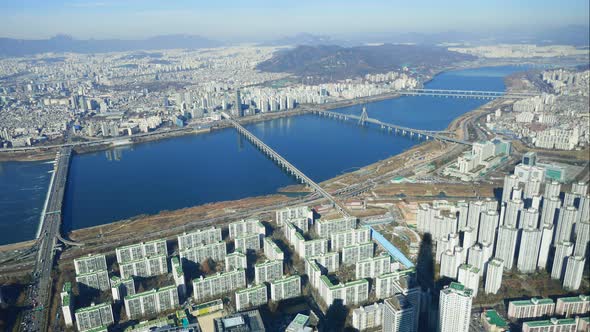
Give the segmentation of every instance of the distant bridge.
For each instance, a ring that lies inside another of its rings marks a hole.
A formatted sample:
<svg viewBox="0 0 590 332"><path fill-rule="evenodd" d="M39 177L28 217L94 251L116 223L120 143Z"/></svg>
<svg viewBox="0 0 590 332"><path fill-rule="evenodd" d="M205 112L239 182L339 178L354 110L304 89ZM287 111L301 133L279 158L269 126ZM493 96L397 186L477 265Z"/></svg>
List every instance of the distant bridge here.
<svg viewBox="0 0 590 332"><path fill-rule="evenodd" d="M433 96L446 97L463 98L486 99L506 98L519 99L529 98L539 94L538 93L522 92L514 92L492 91L470 90L437 89L412 89L410 90L404 90L397 92L402 95L415 96Z"/></svg>
<svg viewBox="0 0 590 332"><path fill-rule="evenodd" d="M364 116L357 116L329 111L317 110L312 113L322 116L343 120L348 120L350 119L357 120L359 124L370 123L380 126L382 129L386 129L402 135L416 136L417 138L432 139L467 145L473 145L470 142L449 137L448 136L440 135L440 132L434 131L416 129L397 125L384 122Z"/></svg>
<svg viewBox="0 0 590 332"><path fill-rule="evenodd" d="M344 217L349 218L350 214L346 210L344 206L339 202L329 193L293 165L261 140L255 136L236 121L232 117L223 111L222 116L227 119L232 126L242 135L255 145L258 149L264 153L279 165L285 169L291 174L296 177L296 179L310 186L318 193L331 202L333 205Z"/></svg>

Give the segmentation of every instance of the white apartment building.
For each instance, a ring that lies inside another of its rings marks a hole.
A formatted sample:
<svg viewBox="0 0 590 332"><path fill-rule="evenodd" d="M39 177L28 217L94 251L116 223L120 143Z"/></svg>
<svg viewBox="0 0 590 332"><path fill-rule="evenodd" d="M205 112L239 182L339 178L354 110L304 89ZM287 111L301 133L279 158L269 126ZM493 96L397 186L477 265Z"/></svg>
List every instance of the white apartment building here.
<svg viewBox="0 0 590 332"><path fill-rule="evenodd" d="M306 206L300 206L298 207L287 207L276 211L275 215L275 219L278 225L282 225L285 221L289 221L290 219L305 218L311 223L313 223L313 210Z"/></svg>
<svg viewBox="0 0 590 332"><path fill-rule="evenodd" d="M468 264L462 264L458 270L458 282L462 284L473 291L472 295L474 299L477 295L479 286L479 268L472 266Z"/></svg>
<svg viewBox="0 0 590 332"><path fill-rule="evenodd" d="M361 260L373 257L374 253L374 246L373 242L365 242L367 243L358 244L350 246L344 247L342 249L342 259L341 263L344 265L354 264Z"/></svg>
<svg viewBox="0 0 590 332"><path fill-rule="evenodd" d="M330 306L336 299L342 300L342 305L351 305L358 304L367 300L369 291L369 283L366 279L362 279L340 284L334 285L327 276L321 276L319 284L319 292L327 305Z"/></svg>
<svg viewBox="0 0 590 332"><path fill-rule="evenodd" d="M323 238L311 240L306 241L300 233L296 233L295 238L295 244L294 242L295 251L301 258L305 258L320 255L328 252L328 240Z"/></svg>
<svg viewBox="0 0 590 332"><path fill-rule="evenodd" d="M88 307L82 308L75 311L76 323L78 331L88 331L99 327L108 326L114 323L114 320L111 303L107 302Z"/></svg>
<svg viewBox="0 0 590 332"><path fill-rule="evenodd" d="M383 315L383 303L374 303L374 304L365 306L361 306L353 310L352 315L352 326L356 329L360 331L376 328L382 325Z"/></svg>
<svg viewBox="0 0 590 332"><path fill-rule="evenodd" d="M407 298L401 294L397 294L394 296L385 300L383 307L383 331L402 332L413 332L417 331L417 326L414 325L417 321L415 315L416 310Z"/></svg>
<svg viewBox="0 0 590 332"><path fill-rule="evenodd" d="M561 316L570 317L576 315L582 315L587 314L590 310L590 296L580 294L579 296L567 297L558 298L556 303L555 314Z"/></svg>
<svg viewBox="0 0 590 332"><path fill-rule="evenodd" d="M253 234L265 236L266 232L264 225L257 219L247 219L231 223L228 225L229 229L229 237L232 238L244 237L246 235L253 235Z"/></svg>
<svg viewBox="0 0 590 332"><path fill-rule="evenodd" d="M225 271L227 272L232 271L236 269L246 269L247 267L247 256L239 251L234 252L226 255L224 259L225 265Z"/></svg>
<svg viewBox="0 0 590 332"><path fill-rule="evenodd" d="M472 302L472 290L459 283L453 282L440 291L438 332L469 332Z"/></svg>
<svg viewBox="0 0 590 332"><path fill-rule="evenodd" d="M503 260L499 258L494 258L487 263L487 269L485 283L485 294L496 294L500 288L502 280L503 272Z"/></svg>
<svg viewBox="0 0 590 332"><path fill-rule="evenodd" d="M269 237L265 237L263 242L264 242L263 250L266 257L271 260L284 260L284 254L283 252L273 240Z"/></svg>
<svg viewBox="0 0 590 332"><path fill-rule="evenodd" d="M117 276L114 276L110 278L111 284L111 289L113 300L118 301L123 300L125 296L131 295L135 295L135 286L133 278L123 279Z"/></svg>
<svg viewBox="0 0 590 332"><path fill-rule="evenodd" d="M346 246L350 246L355 244L367 242L371 240L370 229L366 228L361 228L357 229L352 229L330 234L330 245L332 251L338 251L342 248Z"/></svg>
<svg viewBox="0 0 590 332"><path fill-rule="evenodd" d="M265 284L259 284L261 285L250 286L246 288L235 291L236 310L239 311L252 307L256 307L267 303L268 300L267 287Z"/></svg>
<svg viewBox="0 0 590 332"><path fill-rule="evenodd" d="M356 228L356 218L339 218L341 219L322 220L318 220L315 224L316 229L316 233L321 237L327 237L334 233L347 230Z"/></svg>
<svg viewBox="0 0 590 332"><path fill-rule="evenodd" d="M553 300L549 298L544 299L532 298L528 300L513 301L509 302L508 311L508 318L514 318L519 319L540 317L545 316L550 316L554 314L555 304Z"/></svg>
<svg viewBox="0 0 590 332"><path fill-rule="evenodd" d="M90 255L75 259L74 258L74 262L75 270L77 275L84 274L101 271L107 271L106 259L105 255L96 255L88 254Z"/></svg>
<svg viewBox="0 0 590 332"><path fill-rule="evenodd" d="M250 234L252 235L247 235L235 238L235 250L237 250L241 251L245 253L249 250L259 251L261 248L261 244L260 235L258 234Z"/></svg>
<svg viewBox="0 0 590 332"><path fill-rule="evenodd" d="M216 262L223 261L227 253L226 243L223 241L218 241L218 242L192 247L187 248L179 251L180 260L185 264L188 262L200 263L210 258Z"/></svg>
<svg viewBox="0 0 590 332"><path fill-rule="evenodd" d="M356 279L367 278L374 278L380 275L390 272L391 264L391 257L386 254L378 256L361 260L356 263Z"/></svg>
<svg viewBox="0 0 590 332"><path fill-rule="evenodd" d="M179 251L182 251L188 248L196 247L209 244L216 243L222 240L222 234L220 228L211 227L211 228L200 230L194 232L186 233L186 232L178 236L178 241Z"/></svg>
<svg viewBox="0 0 590 332"><path fill-rule="evenodd" d="M171 260L171 267L173 274L174 281L178 291L179 298L184 298L187 293L186 288L186 283L184 273L182 267L182 265L178 257L173 257Z"/></svg>
<svg viewBox="0 0 590 332"><path fill-rule="evenodd" d="M107 270L101 270L103 271L92 272L76 275L76 282L89 288L102 291L108 290L110 288L110 284Z"/></svg>
<svg viewBox="0 0 590 332"><path fill-rule="evenodd" d="M278 301L286 299L293 298L297 297L301 295L301 277L298 275L294 275L290 276L286 276L280 279L277 279L270 282L271 298L274 301Z"/></svg>
<svg viewBox="0 0 590 332"><path fill-rule="evenodd" d="M60 294L61 301L62 315L64 319L65 325L69 327L73 325L73 306L72 287L70 282L65 282L62 288L62 292ZM1 291L0 296L1 298Z"/></svg>
<svg viewBox="0 0 590 332"><path fill-rule="evenodd" d="M200 278L193 280L193 297L197 303L202 302L207 299L213 297L227 293L246 286L245 270L241 269L237 269L233 271L222 273L218 273L214 275L206 277L201 276Z"/></svg>
<svg viewBox="0 0 590 332"><path fill-rule="evenodd" d="M255 264L254 268L255 276L255 284L260 284L264 282L267 282L279 279L283 276L283 260L268 260L261 263Z"/></svg>
<svg viewBox="0 0 590 332"><path fill-rule="evenodd" d="M340 267L340 257L338 252L327 252L327 253L320 255L309 257L310 260L313 260L329 272L336 272Z"/></svg>
<svg viewBox="0 0 590 332"><path fill-rule="evenodd" d="M586 260L584 256L569 256L567 259L567 264L563 281L563 288L570 290L578 290L581 284L582 279L584 274L584 268Z"/></svg>
<svg viewBox="0 0 590 332"><path fill-rule="evenodd" d="M144 242L122 247L116 248L116 255L118 263L124 263L138 260L143 258L155 256L167 256L167 247L165 239L160 239L147 242Z"/></svg>
<svg viewBox="0 0 590 332"><path fill-rule="evenodd" d="M164 256L156 256L141 258L135 261L129 261L125 263L119 263L119 267L122 279L126 279L134 276L145 277L160 275L168 273L167 256L163 255Z"/></svg>
<svg viewBox="0 0 590 332"><path fill-rule="evenodd" d="M145 316L155 315L167 310L173 309L179 306L179 299L176 285L171 285L157 289L154 289L133 295L129 295L124 298L125 308L127 317L131 319L139 318Z"/></svg>

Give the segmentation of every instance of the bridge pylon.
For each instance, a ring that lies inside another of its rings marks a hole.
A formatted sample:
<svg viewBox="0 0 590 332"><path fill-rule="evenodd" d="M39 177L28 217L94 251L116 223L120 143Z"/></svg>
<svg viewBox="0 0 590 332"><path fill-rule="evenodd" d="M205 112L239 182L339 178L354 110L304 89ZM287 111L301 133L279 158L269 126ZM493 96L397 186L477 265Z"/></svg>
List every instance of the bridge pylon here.
<svg viewBox="0 0 590 332"><path fill-rule="evenodd" d="M366 108L367 107L363 106L361 116L360 116L358 124L361 125L365 125L366 122L368 118L368 114L367 113Z"/></svg>

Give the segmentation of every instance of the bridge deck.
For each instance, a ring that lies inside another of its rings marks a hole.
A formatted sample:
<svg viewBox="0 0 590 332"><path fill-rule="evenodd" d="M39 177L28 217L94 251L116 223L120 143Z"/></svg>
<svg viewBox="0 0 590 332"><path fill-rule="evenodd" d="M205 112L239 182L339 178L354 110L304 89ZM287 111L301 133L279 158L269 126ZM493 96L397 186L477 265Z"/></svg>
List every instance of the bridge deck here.
<svg viewBox="0 0 590 332"><path fill-rule="evenodd" d="M369 123L375 124L384 128L389 128L398 131L406 132L423 136L428 139L428 138L432 138L443 141L466 145L473 145L470 142L453 138L439 134L435 131L431 131L411 128L397 125L380 121L380 120L370 118L366 118L362 121ZM316 111L313 113L320 115L325 115L336 118L345 119L345 120L350 119L361 121L361 117L353 115L345 114L329 111Z"/></svg>
<svg viewBox="0 0 590 332"><path fill-rule="evenodd" d="M266 154L295 176L301 181L314 189L318 193L328 200L346 217L350 217L350 215L342 205L329 193L322 188L314 181L307 176L265 143L250 132L223 111L222 114L232 125L237 131L248 139Z"/></svg>

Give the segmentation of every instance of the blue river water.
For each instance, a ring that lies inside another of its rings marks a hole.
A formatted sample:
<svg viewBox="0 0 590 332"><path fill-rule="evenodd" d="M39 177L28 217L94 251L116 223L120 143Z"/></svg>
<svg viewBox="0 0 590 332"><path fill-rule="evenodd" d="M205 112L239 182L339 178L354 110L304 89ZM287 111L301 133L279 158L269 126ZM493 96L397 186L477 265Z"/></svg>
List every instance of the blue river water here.
<svg viewBox="0 0 590 332"><path fill-rule="evenodd" d="M276 193L279 188L296 183L294 179L284 172L232 129L224 129L206 134L180 137L76 156L72 159L67 185L64 208L64 228L75 229L108 223L142 214L152 214L164 210L173 210L207 203ZM359 127L353 121L343 122L310 115L303 115L251 124L246 127L311 178L319 182L397 154L420 142L406 137L398 136L369 127ZM41 208L49 179L43 163L0 163L5 172L0 173L0 205L7 207L11 212L0 212L0 244L33 238ZM422 96L397 98L366 104L369 117L400 125L422 129L443 129L456 117L483 104L487 100L431 97ZM440 74L427 84L428 88L485 90L504 91L504 77L524 68L507 66L452 71ZM13 194L33 182L41 188L29 193L29 199ZM362 104L335 110L347 114L360 114ZM14 177L8 172L21 172L21 177ZM28 177L22 169L32 172ZM11 233L3 232L12 229Z"/></svg>

